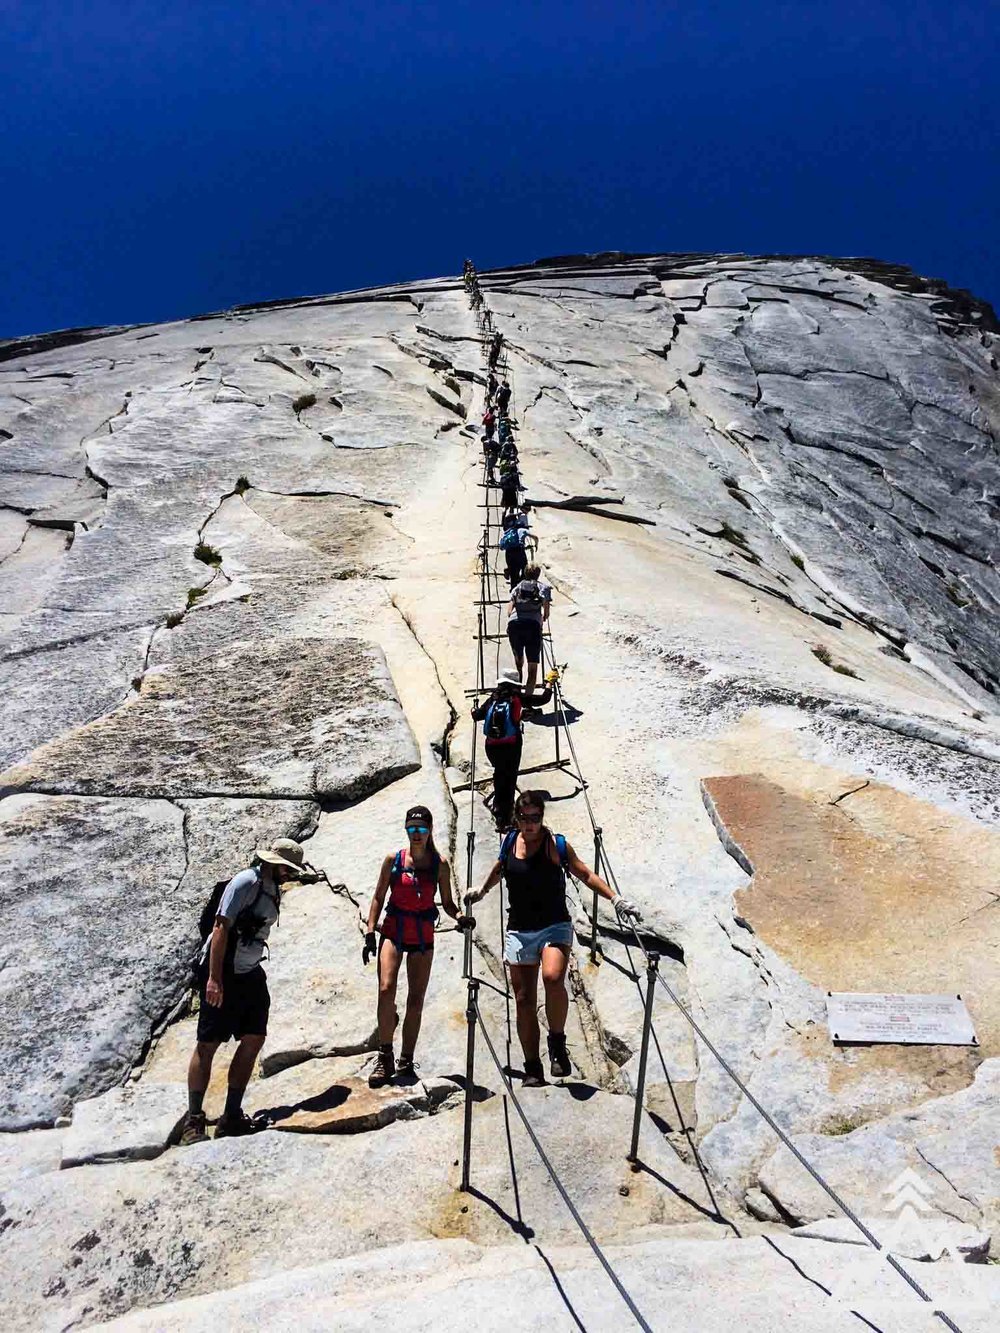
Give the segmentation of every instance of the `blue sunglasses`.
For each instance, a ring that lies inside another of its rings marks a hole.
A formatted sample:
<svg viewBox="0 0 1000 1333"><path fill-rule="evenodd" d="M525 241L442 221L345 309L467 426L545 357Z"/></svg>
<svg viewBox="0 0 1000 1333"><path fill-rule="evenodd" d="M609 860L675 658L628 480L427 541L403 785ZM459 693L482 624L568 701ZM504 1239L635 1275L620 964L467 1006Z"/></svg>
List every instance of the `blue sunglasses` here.
<svg viewBox="0 0 1000 1333"><path fill-rule="evenodd" d="M421 825L417 826L408 826L406 828L407 833L411 836L418 834L426 834L430 832L430 829L426 826Z"/></svg>

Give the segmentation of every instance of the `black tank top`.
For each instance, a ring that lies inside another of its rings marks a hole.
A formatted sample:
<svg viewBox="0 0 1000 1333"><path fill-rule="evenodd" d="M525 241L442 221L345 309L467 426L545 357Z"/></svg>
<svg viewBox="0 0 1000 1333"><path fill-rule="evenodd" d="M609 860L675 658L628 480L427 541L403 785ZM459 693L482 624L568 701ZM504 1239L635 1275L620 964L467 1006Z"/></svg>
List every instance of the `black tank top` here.
<svg viewBox="0 0 1000 1333"><path fill-rule="evenodd" d="M546 837L538 851L528 858L520 859L514 853L513 846L507 858L505 874L508 892L508 929L519 931L537 931L554 924L571 920L566 903L565 876L561 866L550 859L551 837Z"/></svg>

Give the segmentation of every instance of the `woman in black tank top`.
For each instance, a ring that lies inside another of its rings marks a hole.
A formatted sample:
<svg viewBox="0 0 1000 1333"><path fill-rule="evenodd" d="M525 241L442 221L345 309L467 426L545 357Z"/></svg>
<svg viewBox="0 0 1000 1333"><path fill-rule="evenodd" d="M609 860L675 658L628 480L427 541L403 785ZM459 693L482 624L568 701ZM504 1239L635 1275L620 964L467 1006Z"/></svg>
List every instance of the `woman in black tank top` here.
<svg viewBox="0 0 1000 1333"><path fill-rule="evenodd" d="M504 875L508 890L508 915L505 948L517 1010L517 1028L524 1054L524 1086L544 1085L537 1011L537 978L540 967L544 985L551 1074L554 1078L568 1077L572 1071L566 1047L565 1030L569 1000L565 983L574 933L566 899L566 870L581 883L613 903L622 920L641 920L636 908L620 896L579 858L570 844L559 835L553 835L544 823L545 794L539 791L525 791L515 801L515 831L505 836L500 854L480 891L466 896L466 910L488 892Z"/></svg>

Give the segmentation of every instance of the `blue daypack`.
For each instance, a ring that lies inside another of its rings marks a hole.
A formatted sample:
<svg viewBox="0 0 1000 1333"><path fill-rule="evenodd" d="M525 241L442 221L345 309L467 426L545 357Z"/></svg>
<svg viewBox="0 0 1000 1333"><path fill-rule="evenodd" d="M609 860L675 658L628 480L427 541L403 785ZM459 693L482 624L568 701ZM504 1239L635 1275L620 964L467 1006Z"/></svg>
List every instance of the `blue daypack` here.
<svg viewBox="0 0 1000 1333"><path fill-rule="evenodd" d="M512 695L495 701L488 707L484 721L484 735L487 740L496 741L513 740L519 733L519 729L513 718L513 711L511 707Z"/></svg>
<svg viewBox="0 0 1000 1333"><path fill-rule="evenodd" d="M523 547L525 534L525 529L517 527L513 527L502 533L499 542L499 549L506 550Z"/></svg>

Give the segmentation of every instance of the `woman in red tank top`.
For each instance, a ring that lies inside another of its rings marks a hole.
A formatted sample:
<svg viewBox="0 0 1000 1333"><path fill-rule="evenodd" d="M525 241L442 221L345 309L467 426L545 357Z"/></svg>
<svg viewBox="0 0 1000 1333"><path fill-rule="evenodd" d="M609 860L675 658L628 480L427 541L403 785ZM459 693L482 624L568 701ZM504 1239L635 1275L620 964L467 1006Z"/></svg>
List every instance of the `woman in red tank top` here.
<svg viewBox="0 0 1000 1333"><path fill-rule="evenodd" d="M377 954L379 979L378 1010L379 1053L368 1084L373 1087L383 1086L393 1075L412 1076L414 1072L413 1056L421 1021L423 1003L433 961L434 925L439 913L434 900L439 888L442 908L463 928L472 921L460 914L452 896L450 866L434 846L432 813L424 806L416 806L407 811L405 822L409 845L384 858L369 912L362 962ZM397 1070L393 1050L393 1036L397 1021L396 994L399 969L405 955L407 976L407 1003L402 1028L402 1047ZM380 930L381 942L377 942L376 927L387 893L390 899Z"/></svg>

